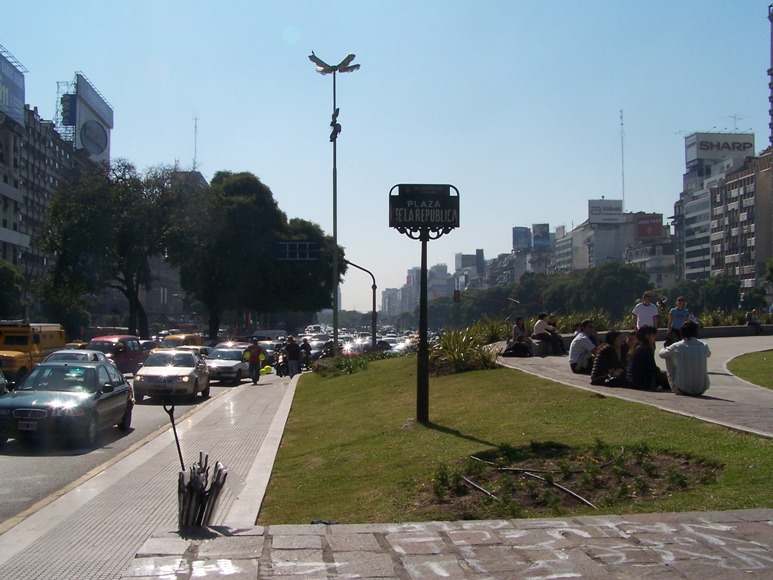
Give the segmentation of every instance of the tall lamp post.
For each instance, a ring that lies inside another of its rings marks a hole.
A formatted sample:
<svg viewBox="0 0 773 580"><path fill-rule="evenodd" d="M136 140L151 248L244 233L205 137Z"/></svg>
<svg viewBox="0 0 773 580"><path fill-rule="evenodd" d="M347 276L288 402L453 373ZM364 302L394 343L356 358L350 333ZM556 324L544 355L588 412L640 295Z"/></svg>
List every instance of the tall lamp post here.
<svg viewBox="0 0 773 580"><path fill-rule="evenodd" d="M354 72L360 68L359 64L354 65L350 64L355 58L355 54L350 54L337 65L333 66L326 63L317 57L312 50L309 60L316 65L316 71L321 75L333 74L333 111L330 125L331 129L330 140L333 144L333 258L333 355L337 356L338 352L339 273L337 231L337 152L336 145L338 135L341 131L341 126L337 121L339 110L336 105L336 73Z"/></svg>
<svg viewBox="0 0 773 580"><path fill-rule="evenodd" d="M377 287L375 277L372 272L346 259L345 263L367 273L371 276L373 284L372 285L372 305L371 328L371 345L374 352L376 348L376 339L377 317L376 295Z"/></svg>

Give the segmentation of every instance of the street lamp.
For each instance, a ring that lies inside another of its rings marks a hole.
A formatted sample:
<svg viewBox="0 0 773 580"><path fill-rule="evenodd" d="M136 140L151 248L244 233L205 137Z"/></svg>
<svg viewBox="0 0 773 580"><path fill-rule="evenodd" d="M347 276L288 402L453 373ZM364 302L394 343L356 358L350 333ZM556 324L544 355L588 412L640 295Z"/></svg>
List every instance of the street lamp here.
<svg viewBox="0 0 773 580"><path fill-rule="evenodd" d="M377 316L376 295L377 287L375 277L372 272L346 259L345 263L369 274L372 279L372 304L371 327L372 348L375 352L376 346L376 338Z"/></svg>
<svg viewBox="0 0 773 580"><path fill-rule="evenodd" d="M336 145L338 135L341 131L341 126L337 121L339 110L336 105L336 73L343 73L354 72L360 68L360 64L352 65L355 55L351 53L337 65L333 67L320 59L312 52L308 59L316 65L316 71L321 75L333 74L333 111L330 125L331 129L330 140L333 144L333 265L333 356L338 355L338 316L339 304L338 300L339 288L337 231L337 154Z"/></svg>

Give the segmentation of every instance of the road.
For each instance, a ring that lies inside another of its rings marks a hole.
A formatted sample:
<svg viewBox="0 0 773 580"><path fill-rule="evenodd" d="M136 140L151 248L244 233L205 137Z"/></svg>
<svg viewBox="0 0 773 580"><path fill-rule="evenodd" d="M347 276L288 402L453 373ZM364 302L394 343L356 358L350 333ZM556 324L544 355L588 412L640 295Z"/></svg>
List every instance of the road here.
<svg viewBox="0 0 773 580"><path fill-rule="evenodd" d="M0 450L0 471L2 478L0 489L0 531L8 520L41 502L50 499L55 493L65 489L88 474L90 476L153 433L170 425L170 420L160 400L153 398L135 406L132 422L132 429L126 434L116 428L106 429L100 432L99 442L94 449L74 448L56 443L49 445L43 443L23 442L11 439ZM179 419L195 406L205 402L199 397L196 404L184 404L180 401L175 402L174 416ZM234 385L227 383L222 385L216 381L212 383L211 396L216 397Z"/></svg>

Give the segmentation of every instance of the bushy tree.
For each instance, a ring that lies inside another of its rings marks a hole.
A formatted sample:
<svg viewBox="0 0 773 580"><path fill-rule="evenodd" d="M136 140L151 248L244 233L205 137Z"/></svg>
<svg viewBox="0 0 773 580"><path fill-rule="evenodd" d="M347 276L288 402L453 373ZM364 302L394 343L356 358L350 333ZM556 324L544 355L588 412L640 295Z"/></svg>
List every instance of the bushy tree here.
<svg viewBox="0 0 773 580"><path fill-rule="evenodd" d="M147 316L139 298L141 288L149 289L151 280L149 258L161 252L163 214L157 211L153 196L148 196L143 177L130 162L118 159L110 165L95 164L71 173L49 207L49 230L41 242L44 250L57 256L53 271L53 282L58 288L67 289L74 294L85 293L100 294L107 288L117 289L127 299L129 311L129 332L148 336Z"/></svg>

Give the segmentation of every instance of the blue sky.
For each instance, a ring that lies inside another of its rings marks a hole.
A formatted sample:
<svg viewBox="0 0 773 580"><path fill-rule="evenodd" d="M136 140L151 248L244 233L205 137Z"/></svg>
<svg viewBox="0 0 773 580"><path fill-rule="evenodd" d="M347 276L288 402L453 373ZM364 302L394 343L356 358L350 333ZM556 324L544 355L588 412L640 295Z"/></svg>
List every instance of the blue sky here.
<svg viewBox="0 0 773 580"><path fill-rule="evenodd" d="M672 214L684 169L684 136L694 131L754 131L757 151L768 147L770 41L769 0L560 0L260 1L134 0L4 0L0 22L0 43L27 68L25 100L47 118L54 116L57 81L69 81L81 70L115 108L111 155L132 160L139 168L176 162L190 169L196 152L199 170L208 178L221 169L252 172L268 185L287 216L310 219L332 234L332 148L328 138L332 99L332 77L317 75L307 57L311 51L334 65L352 52L362 69L336 78L342 130L338 143L338 238L350 260L374 272L379 291L404 284L406 270L420 263L420 244L388 228L388 193L397 183L451 183L460 191L460 228L428 245L428 264L445 263L453 270L455 253L483 249L487 258L511 251L511 227L543 223L571 227L587 219L587 199L620 199L623 187L622 151L624 146L625 210ZM371 279L351 268L342 287L342 308L368 311L371 304ZM621 138L620 110L624 115L624 142Z"/></svg>

